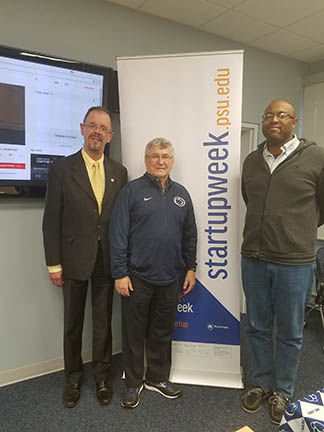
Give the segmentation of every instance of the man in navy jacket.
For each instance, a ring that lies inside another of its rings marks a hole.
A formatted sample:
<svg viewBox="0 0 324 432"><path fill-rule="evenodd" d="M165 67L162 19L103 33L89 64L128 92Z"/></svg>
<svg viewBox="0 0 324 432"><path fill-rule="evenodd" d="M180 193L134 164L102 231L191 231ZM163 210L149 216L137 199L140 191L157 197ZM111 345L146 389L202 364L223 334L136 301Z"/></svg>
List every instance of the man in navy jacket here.
<svg viewBox="0 0 324 432"><path fill-rule="evenodd" d="M134 408L138 405L140 394L143 388L158 392L168 398L174 399L181 395L181 389L169 381L171 362L171 341L179 293L178 278L185 271L183 290L184 295L192 289L195 283L197 233L195 219L190 195L184 187L170 179L169 174L173 165L173 148L171 143L163 138L155 138L146 145L145 160L147 172L141 177L128 183L118 195L112 213L110 227L111 267L116 289L122 297L122 321L123 355L126 383L126 390L120 405L125 408ZM143 386L144 362L144 346L146 340L147 373Z"/></svg>

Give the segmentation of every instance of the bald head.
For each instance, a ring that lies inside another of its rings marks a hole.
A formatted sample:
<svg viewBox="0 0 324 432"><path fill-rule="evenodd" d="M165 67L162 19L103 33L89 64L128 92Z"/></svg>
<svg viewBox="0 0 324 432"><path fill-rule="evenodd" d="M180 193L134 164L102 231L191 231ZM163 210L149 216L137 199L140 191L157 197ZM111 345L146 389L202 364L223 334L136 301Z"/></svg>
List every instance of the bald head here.
<svg viewBox="0 0 324 432"><path fill-rule="evenodd" d="M296 117L296 111L294 106L290 101L282 99L277 99L273 101L266 107L265 112L272 112L272 110L273 106L277 107L278 106L285 107L285 111L283 112L286 112L291 115L291 116Z"/></svg>

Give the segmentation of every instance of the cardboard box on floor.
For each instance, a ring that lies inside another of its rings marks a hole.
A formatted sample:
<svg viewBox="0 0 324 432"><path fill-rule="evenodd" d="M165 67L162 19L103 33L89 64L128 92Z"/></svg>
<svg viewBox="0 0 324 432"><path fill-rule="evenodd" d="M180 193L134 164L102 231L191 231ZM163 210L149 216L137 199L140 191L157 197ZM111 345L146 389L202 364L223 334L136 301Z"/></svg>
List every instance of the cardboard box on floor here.
<svg viewBox="0 0 324 432"><path fill-rule="evenodd" d="M252 432L254 431L247 426L244 427L234 432Z"/></svg>

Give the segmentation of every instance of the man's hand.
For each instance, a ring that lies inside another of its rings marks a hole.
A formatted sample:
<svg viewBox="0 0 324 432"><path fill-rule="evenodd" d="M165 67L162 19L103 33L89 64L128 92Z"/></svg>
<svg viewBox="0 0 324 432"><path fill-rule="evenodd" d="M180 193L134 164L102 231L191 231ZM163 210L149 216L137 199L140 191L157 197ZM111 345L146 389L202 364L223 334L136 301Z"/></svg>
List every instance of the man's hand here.
<svg viewBox="0 0 324 432"><path fill-rule="evenodd" d="M186 274L183 286L183 290L181 294L184 296L185 295L191 291L195 284L196 280L195 276L195 272L192 270L188 270Z"/></svg>
<svg viewBox="0 0 324 432"><path fill-rule="evenodd" d="M132 291L134 290L132 286L131 280L130 280L129 276L125 276L124 278L118 279L115 280L115 288L118 293L123 296L130 296L130 291Z"/></svg>
<svg viewBox="0 0 324 432"><path fill-rule="evenodd" d="M50 281L51 279L52 284L61 288L63 287L64 280L63 279L63 273L62 271L58 271L58 272L49 273Z"/></svg>

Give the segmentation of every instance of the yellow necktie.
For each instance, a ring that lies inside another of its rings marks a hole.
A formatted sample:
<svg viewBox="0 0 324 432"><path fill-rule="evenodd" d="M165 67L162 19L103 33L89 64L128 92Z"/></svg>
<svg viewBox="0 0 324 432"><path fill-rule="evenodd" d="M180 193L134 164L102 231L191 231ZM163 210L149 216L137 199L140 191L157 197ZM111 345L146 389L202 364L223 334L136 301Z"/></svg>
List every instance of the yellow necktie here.
<svg viewBox="0 0 324 432"><path fill-rule="evenodd" d="M94 162L92 166L91 185L98 204L99 214L101 214L102 206L102 202L104 194L104 187L100 174L100 167L99 162Z"/></svg>

